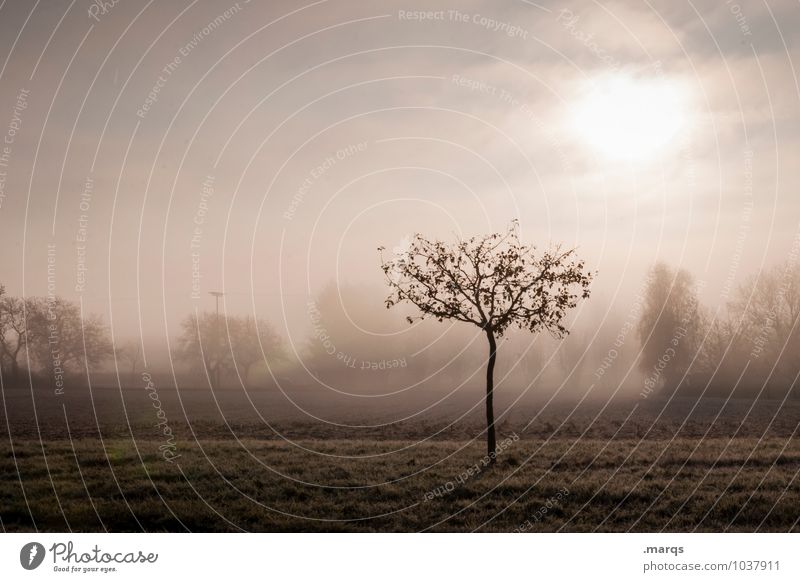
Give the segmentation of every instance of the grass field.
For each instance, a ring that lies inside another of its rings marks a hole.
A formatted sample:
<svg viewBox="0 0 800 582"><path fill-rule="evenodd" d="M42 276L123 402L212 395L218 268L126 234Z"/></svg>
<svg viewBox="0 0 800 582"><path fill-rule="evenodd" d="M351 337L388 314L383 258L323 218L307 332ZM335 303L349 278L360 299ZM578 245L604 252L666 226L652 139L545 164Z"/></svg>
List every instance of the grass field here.
<svg viewBox="0 0 800 582"><path fill-rule="evenodd" d="M273 440L202 439L176 442L178 457L170 464L159 454L160 441L116 438L99 443L97 439L23 440L0 445L0 517L4 531L359 531L785 531L798 530L800 447L791 439L772 437L760 441L753 438L678 438L671 441L626 439L519 439L503 451L493 469L482 465L482 441L412 441L304 440L291 443Z"/></svg>
<svg viewBox="0 0 800 582"><path fill-rule="evenodd" d="M480 390L443 401L432 413L400 421L416 403L406 402L407 412L375 398L352 402L299 393L289 404L280 392L180 391L159 388L160 413L144 388L72 390L59 397L23 389L2 391L0 458L0 524L4 531L359 531L800 531L800 446L796 437L800 423L800 402L771 400L635 400L590 403L497 402L499 439L519 435L501 454L495 467L484 467L484 421ZM158 431L161 421L172 431L175 459L169 463L162 454L169 441ZM298 410L298 401L325 420L315 420Z"/></svg>

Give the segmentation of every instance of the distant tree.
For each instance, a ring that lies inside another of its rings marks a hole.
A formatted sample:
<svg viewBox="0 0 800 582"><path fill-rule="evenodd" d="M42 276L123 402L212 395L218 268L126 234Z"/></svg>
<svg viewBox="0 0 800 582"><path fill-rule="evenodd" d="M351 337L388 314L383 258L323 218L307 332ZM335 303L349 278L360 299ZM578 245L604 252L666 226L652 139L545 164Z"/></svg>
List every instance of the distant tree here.
<svg viewBox="0 0 800 582"><path fill-rule="evenodd" d="M765 381L769 377L773 383L790 385L800 366L800 264L787 262L746 280L738 289L728 308L739 324L739 332L746 345L747 358L752 360L751 369L757 369Z"/></svg>
<svg viewBox="0 0 800 582"><path fill-rule="evenodd" d="M19 361L27 342L25 314L25 301L20 298L5 295L4 290L0 287L0 355L10 368L12 381L17 384L20 374L20 365Z"/></svg>
<svg viewBox="0 0 800 582"><path fill-rule="evenodd" d="M409 323L429 316L439 321L452 320L473 324L485 333L490 346L486 372L486 393L487 449L492 464L496 454L496 439L493 407L494 373L497 351L497 342L511 325L534 333L546 330L558 339L569 333L563 322L568 310L576 306L579 298L589 298L592 275L585 271L584 262L576 258L574 249L564 250L557 246L539 254L535 247L522 244L519 239L518 224L515 220L505 233L497 233L458 241L451 245L416 234L405 251L387 260L381 255L382 268L392 292L386 301L387 308L406 301L420 310L421 315L407 317Z"/></svg>
<svg viewBox="0 0 800 582"><path fill-rule="evenodd" d="M372 362L399 358L415 349L403 344L404 338L391 332L403 323L394 313L388 313L381 302L363 287L328 282L306 306L306 314L311 327L311 332L305 344L302 356L303 363L317 381L325 384L343 382L350 388L361 385L374 389L375 375L361 370ZM382 334L380 341L376 341L376 334ZM389 381L384 375L383 382Z"/></svg>
<svg viewBox="0 0 800 582"><path fill-rule="evenodd" d="M800 331L798 321L800 314L800 265L787 262L749 279L739 288L731 305L732 310L741 318L753 341L765 341L764 345L755 347L768 351L789 353L796 364L800 362Z"/></svg>
<svg viewBox="0 0 800 582"><path fill-rule="evenodd" d="M255 365L265 361L265 357L274 362L285 359L285 353L282 340L278 333L264 320L251 317L229 317L227 323L227 337L231 359L239 377L246 385Z"/></svg>
<svg viewBox="0 0 800 582"><path fill-rule="evenodd" d="M225 315L220 315L218 324L216 313L202 312L197 316L193 314L186 317L181 324L182 330L175 353L176 359L192 366L200 366L211 380L212 388L217 389L216 380L218 371L220 378L235 371L246 384L250 373L255 364L264 360L264 356L275 359L282 359L284 355L281 338L265 320Z"/></svg>
<svg viewBox="0 0 800 582"><path fill-rule="evenodd" d="M558 361L564 378L568 378L567 382L573 385L581 385L584 380L587 360L586 353L590 342L586 332L578 331L564 340L558 350Z"/></svg>
<svg viewBox="0 0 800 582"><path fill-rule="evenodd" d="M705 336L698 352L692 375L701 381L703 389L707 395L729 396L734 389L742 388L742 373L747 362L749 350L745 328L741 319L733 316L730 312L717 314L713 320L707 312L702 315L702 332Z"/></svg>
<svg viewBox="0 0 800 582"><path fill-rule="evenodd" d="M222 356L227 352L221 346L221 326L215 314L211 312L202 312L198 315L192 314L183 319L181 323L181 334L178 339L177 347L174 353L176 360L193 366L200 366L210 380L213 389L219 388L215 384L218 370L227 366Z"/></svg>
<svg viewBox="0 0 800 582"><path fill-rule="evenodd" d="M135 379L138 366L142 359L141 348L141 342L136 340L131 340L126 342L120 347L116 349L117 358L128 365L129 369L129 381L133 382Z"/></svg>
<svg viewBox="0 0 800 582"><path fill-rule="evenodd" d="M6 356L1 346L0 348L0 375L2 375L7 365ZM2 325L2 320L0 320L0 341L2 341L5 331ZM0 285L0 300L2 300L5 294L5 289L3 285Z"/></svg>
<svg viewBox="0 0 800 582"><path fill-rule="evenodd" d="M691 275L684 269L674 270L664 263L657 263L651 270L645 289L644 305L638 327L638 332L643 346L639 365L646 377L645 385L649 392L662 388L670 390L675 389L686 374L701 339L703 323L695 286Z"/></svg>
<svg viewBox="0 0 800 582"><path fill-rule="evenodd" d="M30 356L40 371L47 372L52 380L56 368L60 367L67 373L89 373L113 354L113 346L109 338L107 330L99 316L92 315L82 316L80 305L59 297L31 298L25 302L26 326L26 345Z"/></svg>

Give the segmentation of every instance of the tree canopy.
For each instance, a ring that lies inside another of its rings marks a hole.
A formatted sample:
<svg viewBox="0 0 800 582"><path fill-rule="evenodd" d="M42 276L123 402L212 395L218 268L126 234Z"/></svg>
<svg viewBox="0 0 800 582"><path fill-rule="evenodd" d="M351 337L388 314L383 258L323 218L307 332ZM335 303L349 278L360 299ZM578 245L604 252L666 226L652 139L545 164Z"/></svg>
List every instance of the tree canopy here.
<svg viewBox="0 0 800 582"><path fill-rule="evenodd" d="M433 317L440 321L451 319L473 324L500 337L511 325L533 332L546 330L556 337L562 337L568 332L563 321L568 310L576 306L579 298L588 298L593 275L585 271L585 263L576 257L575 249L563 250L559 244L540 253L535 246L522 243L519 238L519 225L515 220L505 232L459 240L452 245L415 234L406 250L382 261L382 269L393 292L386 300L387 308L404 301L414 304L421 313L407 318L411 323L416 318Z"/></svg>

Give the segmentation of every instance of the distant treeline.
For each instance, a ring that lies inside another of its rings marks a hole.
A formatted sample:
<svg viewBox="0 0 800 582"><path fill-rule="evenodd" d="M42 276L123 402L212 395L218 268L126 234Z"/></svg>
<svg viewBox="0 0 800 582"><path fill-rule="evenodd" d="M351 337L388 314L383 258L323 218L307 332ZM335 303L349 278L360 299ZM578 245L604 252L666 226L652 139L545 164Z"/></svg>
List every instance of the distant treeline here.
<svg viewBox="0 0 800 582"><path fill-rule="evenodd" d="M82 313L79 305L56 296L22 298L6 295L4 288L0 287L0 369L4 382L11 384L29 381L28 374L39 383L43 381L59 392L70 375L86 375L113 355L113 348L106 329L99 317Z"/></svg>
<svg viewBox="0 0 800 582"><path fill-rule="evenodd" d="M563 342L519 332L508 335L498 361L498 394L513 395L527 390L530 394L581 397L588 391L600 397L621 393L644 398L676 394L693 396L782 398L791 392L800 369L800 269L791 261L746 280L725 304L714 308L701 305L699 287L687 271L659 263L649 271L626 315L609 316L596 299L589 302L572 327L572 332ZM330 285L305 305L305 329L296 337L283 338L267 320L205 312L185 317L170 355L180 375L179 382L218 388L273 386L280 383L364 394L384 394L404 390L411 398L417 390L448 392L482 384L487 353L481 339L466 327L425 322L408 326L401 314L386 311L379 290ZM24 299L7 295L0 290L0 371L5 384L29 382L28 372L37 384L59 388L66 380L76 382L114 361L124 383L133 381L140 370L141 341L114 347L100 318L82 313L79 305L54 296Z"/></svg>
<svg viewBox="0 0 800 582"><path fill-rule="evenodd" d="M705 308L698 299L698 289L688 271L672 269L664 264L658 264L650 272L645 290L643 314L637 327L642 346L639 367L644 376L642 397L654 392L713 396L760 397L782 398L788 394L798 396L793 388L800 372L800 330L797 325L800 314L800 269L795 262L790 261L749 278L734 293L732 299L718 309Z"/></svg>

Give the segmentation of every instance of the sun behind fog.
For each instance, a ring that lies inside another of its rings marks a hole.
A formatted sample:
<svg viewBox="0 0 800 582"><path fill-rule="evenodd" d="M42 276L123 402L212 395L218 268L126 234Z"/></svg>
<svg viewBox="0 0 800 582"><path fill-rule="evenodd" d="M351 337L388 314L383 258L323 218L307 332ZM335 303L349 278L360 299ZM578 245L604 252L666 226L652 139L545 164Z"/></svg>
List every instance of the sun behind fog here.
<svg viewBox="0 0 800 582"><path fill-rule="evenodd" d="M688 124L688 112L686 94L681 85L662 79L637 79L621 74L594 81L576 103L572 119L574 130L585 142L610 159L629 161L645 161L656 158Z"/></svg>

